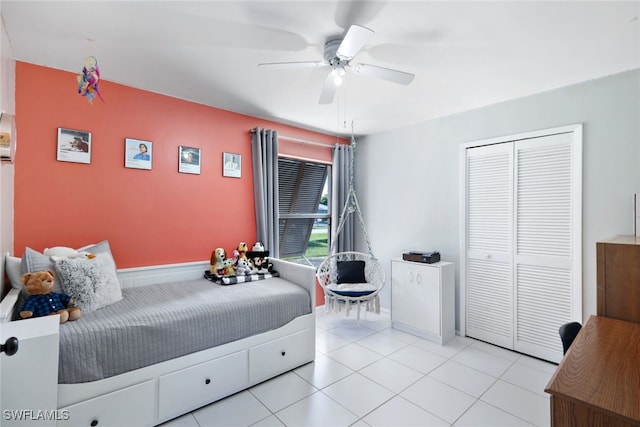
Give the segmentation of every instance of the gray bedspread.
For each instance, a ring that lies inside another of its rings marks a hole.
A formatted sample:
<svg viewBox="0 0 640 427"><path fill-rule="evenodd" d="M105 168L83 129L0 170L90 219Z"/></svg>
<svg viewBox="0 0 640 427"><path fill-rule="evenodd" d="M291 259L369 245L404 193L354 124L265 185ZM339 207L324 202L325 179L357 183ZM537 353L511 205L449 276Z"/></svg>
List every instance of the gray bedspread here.
<svg viewBox="0 0 640 427"><path fill-rule="evenodd" d="M278 277L265 280L229 286L222 286L203 279L183 282L123 289L123 300L106 307L86 314L77 320L60 326L59 384L88 382L105 378L278 328L297 317L311 312L311 300L307 291Z"/></svg>

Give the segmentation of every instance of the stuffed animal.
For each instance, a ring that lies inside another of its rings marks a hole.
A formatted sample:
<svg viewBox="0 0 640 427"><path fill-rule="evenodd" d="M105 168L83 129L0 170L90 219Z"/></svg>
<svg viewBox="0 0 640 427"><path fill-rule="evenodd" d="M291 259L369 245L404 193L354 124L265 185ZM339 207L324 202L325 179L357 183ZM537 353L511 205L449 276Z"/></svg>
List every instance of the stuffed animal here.
<svg viewBox="0 0 640 427"><path fill-rule="evenodd" d="M246 261L248 261L246 254L248 250L248 247L246 243L244 242L240 242L237 248L238 254L237 258L239 259L243 259Z"/></svg>
<svg viewBox="0 0 640 427"><path fill-rule="evenodd" d="M239 258L238 259L235 267L236 271L236 275L240 276L243 275L251 274L252 270L250 263L245 259Z"/></svg>
<svg viewBox="0 0 640 427"><path fill-rule="evenodd" d="M228 276L235 276L236 274L236 259L232 258L228 258L223 261L223 274L221 275Z"/></svg>
<svg viewBox="0 0 640 427"><path fill-rule="evenodd" d="M217 248L211 253L210 269L210 273L218 275L224 275L224 271L225 267L224 262L226 258L226 251L222 248Z"/></svg>
<svg viewBox="0 0 640 427"><path fill-rule="evenodd" d="M267 273L271 270L272 264L268 262L268 259L264 257L256 257L252 259L254 268L258 273Z"/></svg>
<svg viewBox="0 0 640 427"><path fill-rule="evenodd" d="M76 258L86 258L91 259L96 257L96 255L85 251L78 251L74 249L69 247L58 246L51 248L47 248L43 251L43 255L48 256L54 261L63 258L67 258L71 259Z"/></svg>
<svg viewBox="0 0 640 427"><path fill-rule="evenodd" d="M54 288L54 272L50 270L22 274L21 281L29 295L27 300L22 307L20 313L20 317L24 319L34 317L59 314L61 324L69 320L77 320L81 315L81 308L73 306L73 299L68 295L62 293L52 292Z"/></svg>
<svg viewBox="0 0 640 427"><path fill-rule="evenodd" d="M266 273L270 271L270 264L267 259L269 253L265 249L264 245L260 242L256 242L253 246L250 254L251 258L251 262L254 272L262 273Z"/></svg>

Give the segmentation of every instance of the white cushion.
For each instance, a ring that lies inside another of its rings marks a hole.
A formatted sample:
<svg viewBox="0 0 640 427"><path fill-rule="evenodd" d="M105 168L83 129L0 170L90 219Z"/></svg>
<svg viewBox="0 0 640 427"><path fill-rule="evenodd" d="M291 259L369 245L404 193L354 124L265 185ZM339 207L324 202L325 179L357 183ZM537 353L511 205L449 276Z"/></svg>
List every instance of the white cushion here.
<svg viewBox="0 0 640 427"><path fill-rule="evenodd" d="M5 258L5 270L10 281L12 288L20 290L26 292L23 287L21 281L21 258L16 257L8 255Z"/></svg>
<svg viewBox="0 0 640 427"><path fill-rule="evenodd" d="M76 305L86 312L90 312L122 300L122 293L115 266L115 262L109 253L98 253L94 259L81 258L69 259L63 258L55 261L56 276L62 287L63 292L74 298Z"/></svg>
<svg viewBox="0 0 640 427"><path fill-rule="evenodd" d="M369 283L349 283L335 284L334 283L327 285L328 289L337 294L344 296L350 296L355 297L364 296L373 293L378 288L374 285Z"/></svg>

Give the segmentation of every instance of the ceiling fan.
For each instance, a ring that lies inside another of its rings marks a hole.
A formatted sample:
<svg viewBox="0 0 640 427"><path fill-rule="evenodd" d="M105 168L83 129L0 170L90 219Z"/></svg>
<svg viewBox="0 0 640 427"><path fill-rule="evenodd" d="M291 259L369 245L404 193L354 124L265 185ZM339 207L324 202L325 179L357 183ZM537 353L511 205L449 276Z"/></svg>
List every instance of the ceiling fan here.
<svg viewBox="0 0 640 427"><path fill-rule="evenodd" d="M257 67L274 69L283 68L307 68L330 67L331 69L325 80L319 100L319 104L328 104L333 102L337 88L342 82L342 78L345 74L347 69L355 73L374 77L400 84L407 85L413 81L415 74L368 64L354 63L350 62L362 48L374 33L371 29L358 25L351 25L343 38L330 39L324 45L324 61L287 62L275 63L260 63Z"/></svg>

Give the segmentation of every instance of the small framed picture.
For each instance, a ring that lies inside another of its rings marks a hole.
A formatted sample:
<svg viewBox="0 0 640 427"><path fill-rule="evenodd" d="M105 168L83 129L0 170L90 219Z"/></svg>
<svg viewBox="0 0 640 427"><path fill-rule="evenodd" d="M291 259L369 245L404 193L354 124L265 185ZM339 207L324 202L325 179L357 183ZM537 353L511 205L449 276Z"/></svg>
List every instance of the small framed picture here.
<svg viewBox="0 0 640 427"><path fill-rule="evenodd" d="M178 171L181 173L200 174L201 166L201 149L199 148L183 146L179 146L179 164Z"/></svg>
<svg viewBox="0 0 640 427"><path fill-rule="evenodd" d="M61 161L91 164L91 152L92 146L91 137L91 133L86 131L76 130L64 128L58 128L57 153L57 160Z"/></svg>
<svg viewBox="0 0 640 427"><path fill-rule="evenodd" d="M223 152L223 176L228 177L233 177L240 178L242 169L241 168L241 155L234 153L229 153Z"/></svg>
<svg viewBox="0 0 640 427"><path fill-rule="evenodd" d="M14 116L4 113L0 113L0 161L6 161L13 162L15 157L16 141L15 121Z"/></svg>
<svg viewBox="0 0 640 427"><path fill-rule="evenodd" d="M152 143L153 142L129 138L125 138L125 167L130 168L150 170L152 169L152 158L153 154L152 147Z"/></svg>

